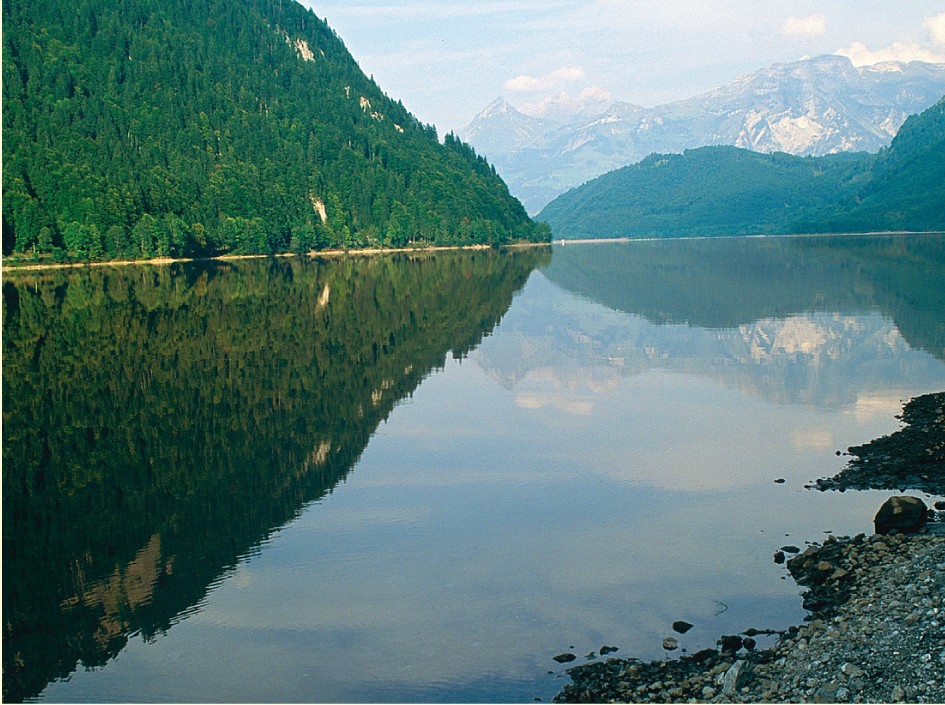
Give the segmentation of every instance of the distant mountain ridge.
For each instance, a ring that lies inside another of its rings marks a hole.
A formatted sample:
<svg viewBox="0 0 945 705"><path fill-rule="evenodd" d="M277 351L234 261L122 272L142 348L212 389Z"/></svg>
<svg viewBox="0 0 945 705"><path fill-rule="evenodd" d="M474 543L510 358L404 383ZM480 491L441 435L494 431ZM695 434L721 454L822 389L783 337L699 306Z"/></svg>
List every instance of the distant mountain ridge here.
<svg viewBox="0 0 945 705"><path fill-rule="evenodd" d="M923 111L945 94L945 64L887 62L856 68L847 57L830 55L774 65L740 78L727 85L692 98L650 108L617 101L603 112L590 110L565 121L522 113L500 97L473 119L460 136L488 158L530 212L536 212L557 195L603 173L635 162L652 153L671 153L702 146L730 145L762 152L785 152L803 157L851 151L877 151L888 144L908 115Z"/></svg>
<svg viewBox="0 0 945 705"><path fill-rule="evenodd" d="M705 147L670 155L654 154L636 164L607 173L558 197L541 211L539 218L550 224L557 238L664 237L764 234L945 230L945 97L929 109L906 120L889 147L874 154L835 154L818 157L799 157L783 153L763 154L736 147Z"/></svg>

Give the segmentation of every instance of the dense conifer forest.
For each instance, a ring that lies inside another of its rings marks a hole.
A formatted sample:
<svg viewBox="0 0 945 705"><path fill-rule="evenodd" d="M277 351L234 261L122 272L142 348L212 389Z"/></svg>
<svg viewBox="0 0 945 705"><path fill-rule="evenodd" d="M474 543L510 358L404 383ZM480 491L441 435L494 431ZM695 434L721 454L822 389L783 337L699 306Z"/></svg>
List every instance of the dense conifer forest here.
<svg viewBox="0 0 945 705"><path fill-rule="evenodd" d="M640 162L604 175L555 199L538 217L550 224L558 238L715 236L720 235L852 232L895 230L945 230L945 98L921 114L908 118L889 147L876 154L845 154L803 158L782 153L762 154L733 147L707 147L670 155L652 155Z"/></svg>
<svg viewBox="0 0 945 705"><path fill-rule="evenodd" d="M3 253L27 259L80 260L277 252L419 244L492 244L549 238L546 229L532 222L487 161L450 133L441 144L433 126L423 124L364 75L337 35L315 13L290 0L12 0L3 3Z"/></svg>

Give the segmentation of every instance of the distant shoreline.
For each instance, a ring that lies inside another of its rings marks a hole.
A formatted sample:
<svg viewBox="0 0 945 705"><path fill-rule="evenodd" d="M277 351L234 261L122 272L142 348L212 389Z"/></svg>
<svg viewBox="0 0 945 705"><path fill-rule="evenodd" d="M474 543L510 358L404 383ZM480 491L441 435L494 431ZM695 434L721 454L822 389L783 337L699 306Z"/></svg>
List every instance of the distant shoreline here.
<svg viewBox="0 0 945 705"><path fill-rule="evenodd" d="M551 244L558 246L563 246L575 244L591 244L641 242L708 240L744 239L810 238L826 238L868 236L898 236L921 235L944 235L945 231L877 231L857 232L823 233L752 234L742 235L705 235L683 236L653 237L634 237L590 238L573 239L557 238L552 240Z"/></svg>
<svg viewBox="0 0 945 705"><path fill-rule="evenodd" d="M3 264L2 269L3 273L96 267L139 265L165 265L198 261L228 261L250 259L298 257L319 258L334 258L348 256L375 256L398 253L424 253L446 251L460 251L467 250L478 251L492 249L491 245L478 244L470 245L410 247L404 248L380 248L313 250L303 254L294 253L227 255L191 258L177 258L163 257L147 259L132 259L86 262ZM521 242L502 245L498 249L518 249L550 246L551 242Z"/></svg>

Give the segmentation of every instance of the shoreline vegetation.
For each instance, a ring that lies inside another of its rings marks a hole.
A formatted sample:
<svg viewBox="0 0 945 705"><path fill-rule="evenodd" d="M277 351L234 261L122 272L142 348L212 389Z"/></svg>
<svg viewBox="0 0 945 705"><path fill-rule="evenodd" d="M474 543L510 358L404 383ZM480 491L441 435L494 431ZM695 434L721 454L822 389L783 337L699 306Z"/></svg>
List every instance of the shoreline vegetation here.
<svg viewBox="0 0 945 705"><path fill-rule="evenodd" d="M304 253L238 254L230 254L202 257L159 257L147 259L129 259L75 262L58 262L38 263L30 260L8 264L9 257L5 257L2 269L4 273L90 267L139 265L165 265L198 261L229 261L249 259L297 257L320 258L332 258L350 256L376 256L401 253L411 253L420 254L447 251L478 251L494 249L518 249L551 246L551 242L538 242L524 241L508 243L496 246L484 244L460 245L428 245L413 247L390 248L376 247L341 249L312 250Z"/></svg>
<svg viewBox="0 0 945 705"><path fill-rule="evenodd" d="M10 272L109 266L146 265L162 265L198 261L229 261L245 259L300 257L318 258L323 257L330 258L348 256L374 256L401 253L422 253L446 251L472 251L494 249L516 249L537 247L660 241L786 238L831 238L849 236L882 236L945 235L945 231L930 231L891 230L885 231L830 233L756 234L721 236L631 237L570 239L559 238L546 241L518 241L496 245L484 244L442 245L422 245L403 247L369 247L335 248L309 251L301 253L291 252L249 254L226 254L197 257L156 257L144 259L125 259L66 262L40 262L14 254L3 257L2 272Z"/></svg>
<svg viewBox="0 0 945 705"><path fill-rule="evenodd" d="M803 607L809 612L802 625L779 632L749 628L738 634L721 636L716 647L673 659L645 662L631 658L586 663L566 670L572 681L555 696L554 702L815 702L945 702L945 502L936 502L933 510L920 501L905 500L926 512L920 529L897 531L882 527L877 516L877 534L828 538L823 544L813 543L804 550L786 545L774 557L805 590ZM905 405L902 416L904 429L848 451L855 459L829 483L817 482L816 489L866 488L857 471L865 467L886 466L887 474L902 471L902 463L888 452L891 447L926 457L923 491L934 495L945 493L945 392L918 396ZM755 635L781 634L773 646L756 650ZM662 643L668 654L685 642L670 636Z"/></svg>

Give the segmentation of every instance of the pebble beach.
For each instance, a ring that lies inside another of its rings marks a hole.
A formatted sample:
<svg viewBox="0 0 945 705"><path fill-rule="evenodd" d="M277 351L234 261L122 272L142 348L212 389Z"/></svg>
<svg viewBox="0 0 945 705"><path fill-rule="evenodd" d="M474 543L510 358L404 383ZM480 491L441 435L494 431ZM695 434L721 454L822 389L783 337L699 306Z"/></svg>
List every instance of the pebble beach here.
<svg viewBox="0 0 945 705"><path fill-rule="evenodd" d="M878 515L875 534L830 538L788 558L784 553L775 556L803 589L804 608L809 612L802 624L782 632L774 645L760 650L753 636L767 632L751 627L739 634L720 635L716 648L652 662L620 657L569 668L570 681L555 698L555 702L785 702L840 703L945 702L945 513L942 501L929 508L917 497L906 495L891 501L884 511L898 521L908 508L922 520L889 525ZM901 431L850 451L850 467L840 476L819 483L817 490L858 489L866 482L854 469L866 466L886 482L906 491L917 482L916 490L937 495L945 494L945 393L919 397L906 405L903 416L907 426ZM901 460L905 453L921 459L921 468ZM675 649L675 639L668 636L663 646L670 655Z"/></svg>

